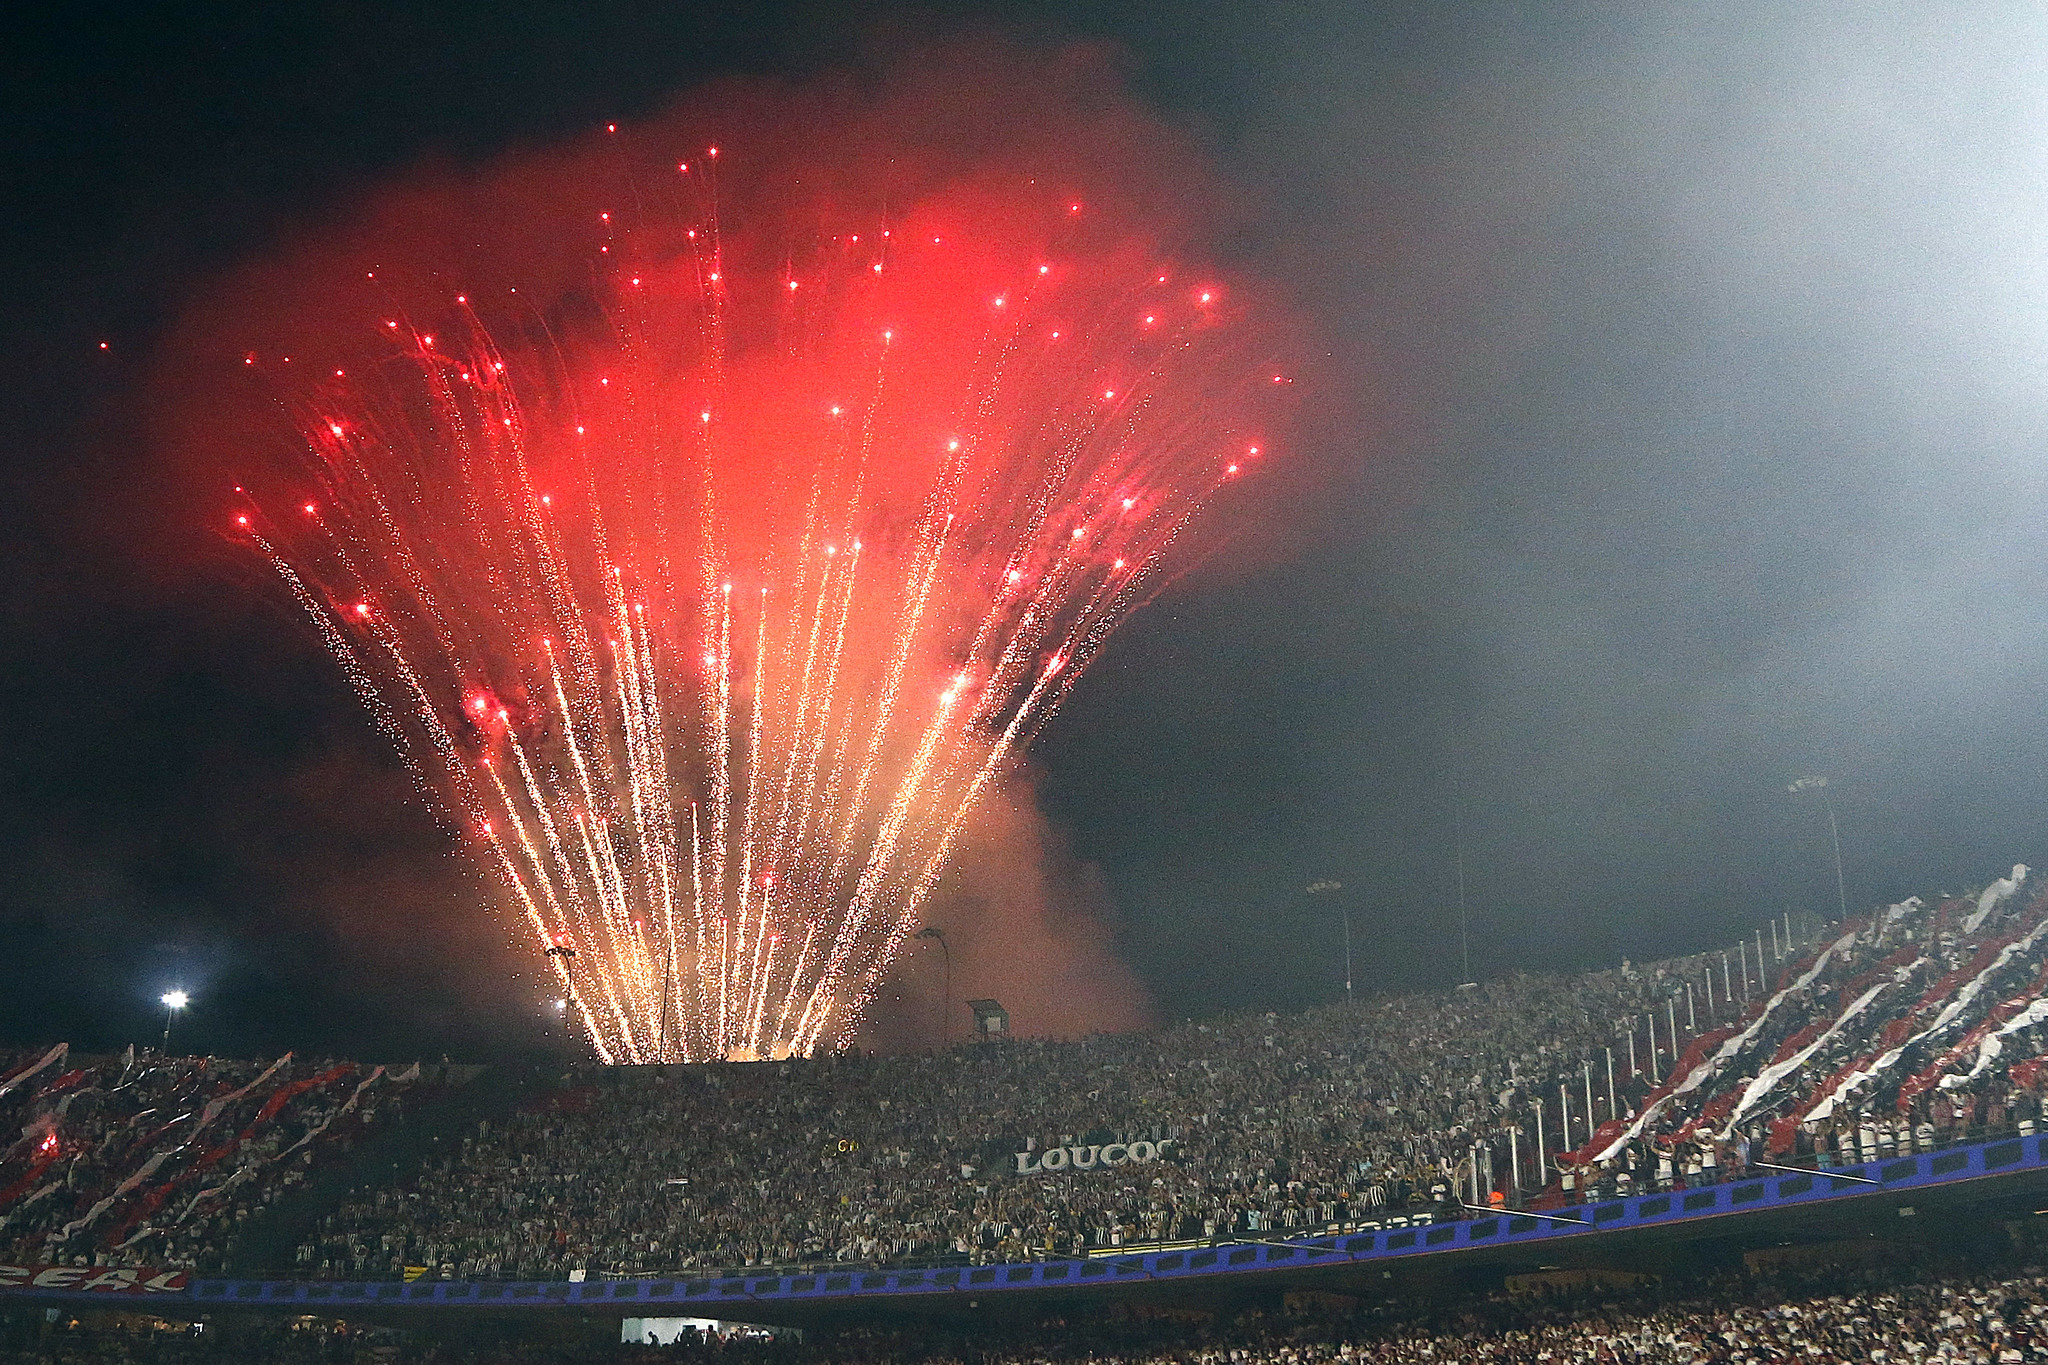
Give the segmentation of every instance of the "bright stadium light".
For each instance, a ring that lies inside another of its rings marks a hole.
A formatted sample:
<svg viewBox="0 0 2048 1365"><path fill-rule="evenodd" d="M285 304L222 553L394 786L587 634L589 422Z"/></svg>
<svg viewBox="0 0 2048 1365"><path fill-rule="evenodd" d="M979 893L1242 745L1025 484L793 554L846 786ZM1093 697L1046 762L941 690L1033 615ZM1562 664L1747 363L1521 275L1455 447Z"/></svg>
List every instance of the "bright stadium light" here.
<svg viewBox="0 0 2048 1365"><path fill-rule="evenodd" d="M172 1025L178 1013L189 1003L190 995L182 989L173 989L160 996L160 1001L166 1008L166 1022L162 1037L161 1050L167 1054Z"/></svg>

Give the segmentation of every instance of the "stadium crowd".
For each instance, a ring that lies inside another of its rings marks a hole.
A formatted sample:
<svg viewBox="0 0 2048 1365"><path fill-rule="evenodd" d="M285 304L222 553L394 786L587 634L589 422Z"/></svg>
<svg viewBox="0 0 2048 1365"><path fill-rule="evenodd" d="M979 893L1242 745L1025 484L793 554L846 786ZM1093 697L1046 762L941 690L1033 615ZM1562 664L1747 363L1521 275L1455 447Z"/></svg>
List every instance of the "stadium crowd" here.
<svg viewBox="0 0 2048 1365"><path fill-rule="evenodd" d="M1433 1305L1338 1306L1330 1300L1293 1312L1252 1311L1234 1320L1125 1319L953 1331L939 1327L857 1328L809 1340L685 1335L668 1348L601 1341L593 1329L580 1343L550 1343L528 1328L508 1341L469 1344L410 1340L403 1331L308 1319L246 1318L192 1327L134 1317L113 1323L21 1316L0 1324L0 1361L25 1365L387 1365L641 1365L699 1358L727 1365L1059 1365L1437 1365L1447 1361L1513 1365L1688 1365L1795 1360L1811 1365L1917 1362L2021 1363L2048 1360L2048 1273L2031 1266L1990 1274L1893 1278L1881 1270L1810 1272L1797 1282L1721 1278L1676 1290L1600 1291L1550 1298L1510 1295Z"/></svg>
<svg viewBox="0 0 2048 1365"><path fill-rule="evenodd" d="M1729 1178L1753 1160L1859 1161L2039 1122L2048 895L2019 869L1974 896L1907 902L1826 930L1798 950L1787 942L1572 977L1518 975L1476 987L1281 1016L1248 1014L1143 1034L959 1048L933 1055L572 1072L546 1099L478 1128L407 1179L362 1187L299 1245L295 1274L343 1278L425 1273L454 1278L659 1273L702 1267L947 1259L1006 1260L1206 1236L1283 1236L1394 1216L1458 1216L1466 1204L1558 1204L1588 1196Z"/></svg>
<svg viewBox="0 0 2048 1365"><path fill-rule="evenodd" d="M1515 975L1476 986L1281 1015L1255 1014L1069 1042L1013 1040L928 1054L664 1068L574 1068L528 1102L455 1133L405 1173L364 1181L309 1224L289 1265L236 1261L237 1233L326 1155L345 1151L412 1080L349 1064L254 1064L128 1056L73 1066L61 1049L0 1062L0 1204L0 1253L16 1261L231 1269L327 1278L619 1276L739 1266L1017 1259L1207 1237L1284 1237L1391 1218L1460 1217L1470 1205L1539 1205L1730 1178L1754 1161L1851 1163L2039 1123L2048 1020L2048 890L2019 869L1972 896L1908 901L1793 942L1789 931L1718 953L1574 976Z"/></svg>
<svg viewBox="0 0 2048 1365"><path fill-rule="evenodd" d="M136 1055L80 1059L62 1045L0 1060L0 1262L4 1263L220 1268L246 1222L299 1182L320 1156L347 1150L380 1113L395 1113L419 1068L398 1076L346 1062L300 1063L290 1054L266 1063Z"/></svg>

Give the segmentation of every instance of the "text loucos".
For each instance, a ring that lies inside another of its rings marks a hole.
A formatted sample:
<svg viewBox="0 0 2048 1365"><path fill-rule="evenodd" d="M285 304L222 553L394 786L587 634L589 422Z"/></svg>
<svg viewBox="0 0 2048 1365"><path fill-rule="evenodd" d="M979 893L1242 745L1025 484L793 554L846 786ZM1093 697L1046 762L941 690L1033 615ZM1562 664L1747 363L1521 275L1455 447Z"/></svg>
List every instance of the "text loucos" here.
<svg viewBox="0 0 2048 1365"><path fill-rule="evenodd" d="M1084 1170L1126 1164L1144 1164L1162 1157L1175 1140L1168 1137L1156 1143L1148 1141L1052 1147L1041 1153L1027 1151L1015 1153L1016 1174L1022 1175L1074 1170Z"/></svg>

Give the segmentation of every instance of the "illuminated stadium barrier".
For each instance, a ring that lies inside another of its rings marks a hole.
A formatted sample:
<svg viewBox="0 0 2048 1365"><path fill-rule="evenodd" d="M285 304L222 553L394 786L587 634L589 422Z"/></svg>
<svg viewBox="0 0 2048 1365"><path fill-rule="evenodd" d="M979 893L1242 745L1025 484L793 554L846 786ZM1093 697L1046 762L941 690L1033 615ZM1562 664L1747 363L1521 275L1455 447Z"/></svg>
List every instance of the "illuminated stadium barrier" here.
<svg viewBox="0 0 2048 1365"><path fill-rule="evenodd" d="M1827 1170L1786 1171L1700 1188L1631 1196L1538 1212L1505 1211L1463 1220L1379 1231L1217 1244L1171 1251L939 1269L878 1268L607 1280L366 1282L196 1279L178 1290L151 1294L153 1304L182 1306L273 1305L307 1311L341 1311L369 1305L499 1309L618 1308L634 1316L744 1317L740 1306L1081 1288L1393 1261L1432 1255L1594 1236L1629 1229L1673 1226L1714 1218L1845 1201L2048 1168L2048 1136L2026 1135ZM78 1300L100 1296L34 1284L0 1266L0 1294Z"/></svg>

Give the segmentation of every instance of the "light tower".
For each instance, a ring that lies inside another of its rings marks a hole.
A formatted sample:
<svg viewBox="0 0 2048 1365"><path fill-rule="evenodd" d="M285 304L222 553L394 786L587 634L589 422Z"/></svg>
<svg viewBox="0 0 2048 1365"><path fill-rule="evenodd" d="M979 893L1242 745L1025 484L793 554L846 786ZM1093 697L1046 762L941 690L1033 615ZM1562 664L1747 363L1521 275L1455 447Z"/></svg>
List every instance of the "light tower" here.
<svg viewBox="0 0 2048 1365"><path fill-rule="evenodd" d="M1838 826L1828 789L1828 777L1821 775L1808 775L1787 784L1787 792L1796 795L1808 791L1817 791L1829 819L1837 883L1839 916L1841 921L1846 921L1846 900Z"/></svg>
<svg viewBox="0 0 2048 1365"><path fill-rule="evenodd" d="M165 993L159 999L166 1009L166 1022L162 1037L161 1050L167 1054L172 1026L178 1014L188 1005L190 997L187 992L181 989L174 989Z"/></svg>

